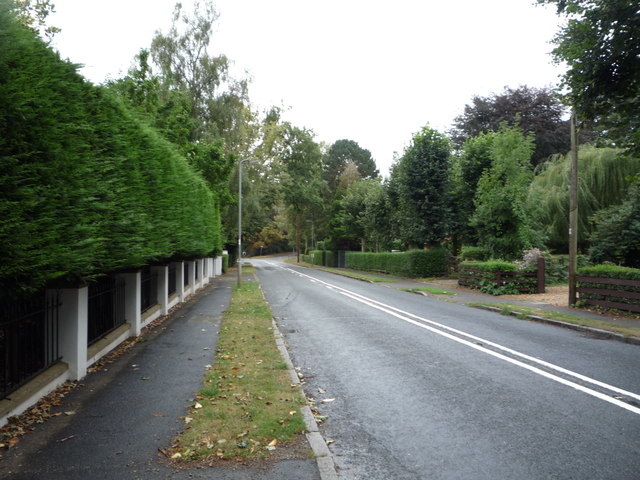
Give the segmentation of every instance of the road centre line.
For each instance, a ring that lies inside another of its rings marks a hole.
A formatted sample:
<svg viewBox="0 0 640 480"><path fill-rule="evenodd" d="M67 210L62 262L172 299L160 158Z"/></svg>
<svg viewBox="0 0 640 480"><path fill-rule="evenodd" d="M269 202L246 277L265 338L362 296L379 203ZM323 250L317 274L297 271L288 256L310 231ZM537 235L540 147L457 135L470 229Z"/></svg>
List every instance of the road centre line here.
<svg viewBox="0 0 640 480"><path fill-rule="evenodd" d="M566 369L487 340L410 313L362 295L294 270L288 267L283 268L295 274L321 284L347 297L381 311L409 323L505 361L557 382L583 392L627 410L640 415L640 408L636 407L618 399L542 370L538 368L485 347L487 345L526 360L613 392L640 400L640 395L619 388ZM462 336L483 344L479 345L451 333Z"/></svg>

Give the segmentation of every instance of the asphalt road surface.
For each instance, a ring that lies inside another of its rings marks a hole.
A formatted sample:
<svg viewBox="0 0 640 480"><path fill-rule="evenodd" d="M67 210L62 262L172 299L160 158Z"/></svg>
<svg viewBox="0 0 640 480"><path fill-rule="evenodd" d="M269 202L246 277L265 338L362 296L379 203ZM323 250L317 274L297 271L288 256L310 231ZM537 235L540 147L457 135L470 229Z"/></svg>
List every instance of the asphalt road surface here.
<svg viewBox="0 0 640 480"><path fill-rule="evenodd" d="M307 395L314 398L320 413L327 417L321 429L334 455L340 479L640 479L640 347L612 341L601 340L559 328L521 320L326 273L265 259L252 261L280 329L290 349L293 362L304 376Z"/></svg>

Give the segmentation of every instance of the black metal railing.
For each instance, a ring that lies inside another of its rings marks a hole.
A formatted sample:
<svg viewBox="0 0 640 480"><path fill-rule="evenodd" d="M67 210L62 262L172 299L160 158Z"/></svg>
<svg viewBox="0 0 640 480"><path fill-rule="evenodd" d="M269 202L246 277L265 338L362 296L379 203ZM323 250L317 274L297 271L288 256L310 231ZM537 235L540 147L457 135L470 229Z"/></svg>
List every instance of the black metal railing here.
<svg viewBox="0 0 640 480"><path fill-rule="evenodd" d="M60 301L58 295L54 294L45 295L44 291L40 294L26 300L14 301L5 301L0 307L0 398L4 398L42 371L56 363L60 359L58 347L58 329Z"/></svg>
<svg viewBox="0 0 640 480"><path fill-rule="evenodd" d="M88 302L88 344L92 344L116 328L125 323L125 285L123 281L118 281L112 277L103 277L89 285Z"/></svg>
<svg viewBox="0 0 640 480"><path fill-rule="evenodd" d="M184 274L184 286L190 285L189 284L189 262L184 262L184 270L183 268Z"/></svg>
<svg viewBox="0 0 640 480"><path fill-rule="evenodd" d="M141 312L144 312L158 303L157 292L158 277L157 273L152 273L151 268L149 267L143 267L141 274Z"/></svg>
<svg viewBox="0 0 640 480"><path fill-rule="evenodd" d="M175 263L171 263L168 268L168 294L169 296L176 292L177 288L176 281L176 265Z"/></svg>

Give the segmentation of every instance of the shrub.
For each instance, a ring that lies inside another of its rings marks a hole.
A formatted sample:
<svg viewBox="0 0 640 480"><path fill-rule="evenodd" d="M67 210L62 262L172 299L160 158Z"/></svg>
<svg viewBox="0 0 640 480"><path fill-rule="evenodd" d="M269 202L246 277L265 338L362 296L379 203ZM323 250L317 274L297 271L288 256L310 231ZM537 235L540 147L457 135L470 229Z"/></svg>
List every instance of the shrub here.
<svg viewBox="0 0 640 480"><path fill-rule="evenodd" d="M497 260L485 262L464 262L459 265L458 270L459 277L458 284L480 290L484 293L495 295L525 293L535 293L537 290L537 278L518 274L520 271L515 263Z"/></svg>
<svg viewBox="0 0 640 480"><path fill-rule="evenodd" d="M477 246L463 246L460 253L459 257L461 261L484 261L489 260L490 256L489 250L483 247Z"/></svg>
<svg viewBox="0 0 640 480"><path fill-rule="evenodd" d="M440 248L427 250L415 250L399 253L387 253L347 252L346 256L345 267L367 271L376 271L410 277L425 277L442 276L447 273L449 257L445 249Z"/></svg>
<svg viewBox="0 0 640 480"><path fill-rule="evenodd" d="M612 302L635 305L640 305L640 299L634 299L615 296L615 291L640 293L640 286L628 285L613 285L585 280L578 282L579 287L608 290L612 293L606 296L601 294L580 292L580 300L589 302L590 299L601 300L605 299ZM604 264L577 269L577 275L581 277L605 278L629 280L633 281L640 282L640 269Z"/></svg>

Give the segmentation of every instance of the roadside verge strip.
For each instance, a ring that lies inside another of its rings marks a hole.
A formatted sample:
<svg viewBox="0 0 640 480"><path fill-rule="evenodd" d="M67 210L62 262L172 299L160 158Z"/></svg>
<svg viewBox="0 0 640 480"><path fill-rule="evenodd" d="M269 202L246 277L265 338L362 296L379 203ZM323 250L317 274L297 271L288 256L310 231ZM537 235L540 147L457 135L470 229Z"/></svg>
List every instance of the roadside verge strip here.
<svg viewBox="0 0 640 480"><path fill-rule="evenodd" d="M598 338L616 340L622 342L636 345L640 345L640 338L631 336L624 335L601 329L571 323L547 318L537 315L532 315L510 310L507 312L503 309L494 306L478 304L474 304L473 307L493 312L507 315L528 320L560 327L589 334Z"/></svg>

